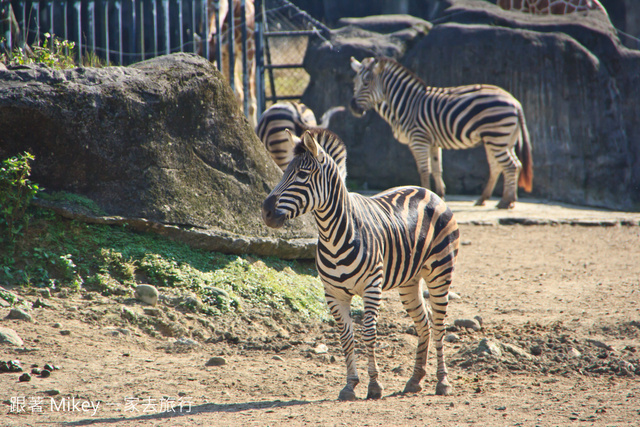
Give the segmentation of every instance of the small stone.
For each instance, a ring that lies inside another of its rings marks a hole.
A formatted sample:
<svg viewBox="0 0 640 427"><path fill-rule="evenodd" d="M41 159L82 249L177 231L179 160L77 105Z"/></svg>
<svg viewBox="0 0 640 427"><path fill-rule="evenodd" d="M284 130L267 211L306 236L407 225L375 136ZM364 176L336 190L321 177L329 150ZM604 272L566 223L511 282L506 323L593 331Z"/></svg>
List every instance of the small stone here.
<svg viewBox="0 0 640 427"><path fill-rule="evenodd" d="M573 347L570 347L567 353L569 357L576 358L577 358L581 357L582 353Z"/></svg>
<svg viewBox="0 0 640 427"><path fill-rule="evenodd" d="M444 341L447 342L452 343L456 343L460 341L460 337L456 334L454 333L450 333L445 336Z"/></svg>
<svg viewBox="0 0 640 427"><path fill-rule="evenodd" d="M144 314L150 316L157 317L161 315L161 310L155 307L144 307L143 310Z"/></svg>
<svg viewBox="0 0 640 427"><path fill-rule="evenodd" d="M22 382L27 382L31 380L31 375L28 373L24 373L19 377L19 381Z"/></svg>
<svg viewBox="0 0 640 427"><path fill-rule="evenodd" d="M5 318L6 319L10 319L21 320L30 322L34 322L32 316L25 311L21 309L17 308L12 308L9 313Z"/></svg>
<svg viewBox="0 0 640 427"><path fill-rule="evenodd" d="M474 315L474 318L478 323L481 327L483 324L483 318L481 316L477 315L475 317Z"/></svg>
<svg viewBox="0 0 640 427"><path fill-rule="evenodd" d="M320 344L314 348L314 352L317 354L326 354L328 351L328 347L324 344Z"/></svg>
<svg viewBox="0 0 640 427"><path fill-rule="evenodd" d="M61 329L60 334L64 336L68 336L72 333L71 332L70 330L62 330Z"/></svg>
<svg viewBox="0 0 640 427"><path fill-rule="evenodd" d="M52 328L56 328L57 329L62 327L62 324L57 322L53 324L52 327Z"/></svg>
<svg viewBox="0 0 640 427"><path fill-rule="evenodd" d="M483 328L481 326L476 319L457 319L454 321L454 325L460 327L471 329L474 331L479 331Z"/></svg>
<svg viewBox="0 0 640 427"><path fill-rule="evenodd" d="M43 369L51 371L53 371L57 369L56 367L50 364L45 364L43 368Z"/></svg>
<svg viewBox="0 0 640 427"><path fill-rule="evenodd" d="M457 300L462 298L457 293L453 291L449 291L448 296L449 296L449 300Z"/></svg>
<svg viewBox="0 0 640 427"><path fill-rule="evenodd" d="M49 288L45 288L43 289L38 289L38 293L42 298L46 298L47 299L51 298L51 293Z"/></svg>
<svg viewBox="0 0 640 427"><path fill-rule="evenodd" d="M274 360L283 362L284 360L281 356L275 355L274 355L272 359Z"/></svg>
<svg viewBox="0 0 640 427"><path fill-rule="evenodd" d="M137 318L137 314L131 309L127 307L122 307L122 317L130 321L135 321Z"/></svg>
<svg viewBox="0 0 640 427"><path fill-rule="evenodd" d="M40 368L33 368L31 371L32 374L36 375L40 375L42 371Z"/></svg>
<svg viewBox="0 0 640 427"><path fill-rule="evenodd" d="M542 353L542 347L538 345L535 345L531 347L530 352L532 355L537 356L541 355Z"/></svg>
<svg viewBox="0 0 640 427"><path fill-rule="evenodd" d="M16 346L20 347L24 346L24 342L16 332L15 330L8 328L0 327L0 344L7 343Z"/></svg>
<svg viewBox="0 0 640 427"><path fill-rule="evenodd" d="M52 371L45 369L44 368L40 374L40 375L42 378L46 378L50 377Z"/></svg>
<svg viewBox="0 0 640 427"><path fill-rule="evenodd" d="M220 356L216 357L212 357L206 362L205 366L221 366L226 365L227 361L224 357L218 357Z"/></svg>
<svg viewBox="0 0 640 427"><path fill-rule="evenodd" d="M51 305L38 298L35 303L34 302L32 306L34 309L41 308L51 308Z"/></svg>
<svg viewBox="0 0 640 427"><path fill-rule="evenodd" d="M504 350L518 357L529 360L533 357L523 349L515 345L507 343L500 343L503 349Z"/></svg>
<svg viewBox="0 0 640 427"><path fill-rule="evenodd" d="M479 343L477 347L474 352L477 354L482 354L484 353L492 355L498 358L502 358L502 352L499 345L493 341L483 338Z"/></svg>
<svg viewBox="0 0 640 427"><path fill-rule="evenodd" d="M135 298L152 306L156 306L157 304L159 293L157 289L153 286L148 284L142 284L137 286L136 285L135 294Z"/></svg>
<svg viewBox="0 0 640 427"><path fill-rule="evenodd" d="M44 395L45 394L49 396L55 396L60 394L60 391L56 389L52 389L50 390L44 391Z"/></svg>
<svg viewBox="0 0 640 427"><path fill-rule="evenodd" d="M225 290L217 287L211 286L207 286L202 289L207 293L208 293L214 296L219 296L224 298L225 299L230 299L230 297L229 293Z"/></svg>

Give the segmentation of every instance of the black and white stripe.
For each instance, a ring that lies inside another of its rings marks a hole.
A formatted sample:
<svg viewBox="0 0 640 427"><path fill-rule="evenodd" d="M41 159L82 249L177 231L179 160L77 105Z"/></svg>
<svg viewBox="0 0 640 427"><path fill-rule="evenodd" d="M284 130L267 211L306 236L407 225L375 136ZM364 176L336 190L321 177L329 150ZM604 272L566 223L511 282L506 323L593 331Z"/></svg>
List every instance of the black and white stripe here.
<svg viewBox="0 0 640 427"><path fill-rule="evenodd" d="M350 105L352 111L357 117L372 108L389 123L397 140L408 145L416 161L421 178L421 186L430 189L430 178L433 174L436 193L442 197L445 193L445 185L442 179L441 149L467 149L483 144L485 149L490 168L490 175L481 196L475 204L482 205L491 195L500 174L504 173L505 183L502 198L498 205L499 208L512 208L517 200L517 190L518 184L530 193L532 186L533 171L531 145L521 104L508 92L496 86L488 85L473 85L442 88L426 86L417 76L397 62L387 58L367 58L360 62L351 57L351 66L355 70L354 95Z"/></svg>
<svg viewBox="0 0 640 427"><path fill-rule="evenodd" d="M327 128L333 114L346 110L343 106L333 107L326 111L321 118L320 123L317 123L315 115L311 109L301 102L279 102L268 108L262 115L256 128L256 133L278 166L284 171L293 157L293 146L289 140L286 131L288 130L296 136L300 137L304 131L313 128Z"/></svg>
<svg viewBox="0 0 640 427"><path fill-rule="evenodd" d="M421 390L420 381L424 377L432 324L437 357L437 379L436 394L449 394L450 390L443 350L444 320L448 304L448 294L459 246L459 230L451 211L437 195L421 187L401 187L392 189L370 198L348 192L336 164L320 145L312 132L305 132L281 181L273 190L263 204L263 219L269 227L279 228L285 221L311 211L316 219L319 234L316 261L318 272L324 285L327 304L341 331L341 339L347 366L347 384L338 397L343 400L355 399L354 387L359 383L354 350L355 346L350 308L351 299L355 295L361 296L364 303L364 321L363 340L368 350L369 398L380 398L382 393L375 356L376 338L376 321L383 291L398 289L402 303L415 323L419 338L413 374L405 386L404 392L416 392ZM429 291L429 305L425 304L422 289L425 285Z"/></svg>

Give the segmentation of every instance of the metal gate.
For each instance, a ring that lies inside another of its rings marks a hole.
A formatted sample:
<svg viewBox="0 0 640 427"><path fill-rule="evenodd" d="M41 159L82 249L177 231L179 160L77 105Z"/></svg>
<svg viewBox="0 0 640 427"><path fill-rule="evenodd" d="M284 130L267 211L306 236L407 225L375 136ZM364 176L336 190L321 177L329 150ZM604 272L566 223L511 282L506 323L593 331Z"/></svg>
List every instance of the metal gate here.
<svg viewBox="0 0 640 427"><path fill-rule="evenodd" d="M76 59L79 64L92 65L96 59L108 65L126 65L161 55L177 52L193 52L214 61L221 67L222 48L229 48L229 77L242 72L243 93L248 94L249 79L247 65L247 38L251 36L247 27L244 11L246 3L253 0L228 0L241 3L240 24L242 28L242 47L240 52L235 51L233 30L221 35L223 24L219 17L220 1L216 0L0 0L0 53L36 45L43 46L46 33L57 38L74 42ZM314 34L328 34L327 28L286 0L255 0L256 94L259 116L267 104L284 99L299 99L309 78L301 67L308 36ZM227 28L234 28L234 8L230 6L226 18ZM242 71L235 70L235 55L242 55ZM211 41L207 40L212 19L216 37ZM290 45L295 45L295 57L285 57ZM244 96L244 113L248 114L248 98ZM226 34L227 45L223 47L223 38ZM234 87L234 79L230 77L230 86Z"/></svg>

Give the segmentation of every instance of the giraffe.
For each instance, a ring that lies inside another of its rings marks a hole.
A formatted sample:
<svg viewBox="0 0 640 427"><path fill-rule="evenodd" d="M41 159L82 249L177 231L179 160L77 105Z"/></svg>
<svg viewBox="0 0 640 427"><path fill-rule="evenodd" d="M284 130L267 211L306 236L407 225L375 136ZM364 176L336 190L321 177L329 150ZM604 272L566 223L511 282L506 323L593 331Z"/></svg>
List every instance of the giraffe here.
<svg viewBox="0 0 640 427"><path fill-rule="evenodd" d="M593 10L599 10L607 14L605 9L598 0L498 0L497 5L501 8L507 10L511 10L534 14L546 15L550 14L561 15L582 11Z"/></svg>
<svg viewBox="0 0 640 427"><path fill-rule="evenodd" d="M229 26L226 18L229 11L229 3L232 2L234 20L233 24L235 61L234 66L234 88L238 102L243 106L244 96L242 78L242 33L241 10L241 0L208 0L209 21L208 40L211 58L216 58L216 11L215 4L219 3L220 30L222 39L222 64L221 69L227 80L231 81L229 74L229 57L228 44ZM254 0L245 0L246 33L247 39L247 71L249 75L249 100L248 119L253 129L257 124L257 107L255 77L256 71L255 50L255 11Z"/></svg>

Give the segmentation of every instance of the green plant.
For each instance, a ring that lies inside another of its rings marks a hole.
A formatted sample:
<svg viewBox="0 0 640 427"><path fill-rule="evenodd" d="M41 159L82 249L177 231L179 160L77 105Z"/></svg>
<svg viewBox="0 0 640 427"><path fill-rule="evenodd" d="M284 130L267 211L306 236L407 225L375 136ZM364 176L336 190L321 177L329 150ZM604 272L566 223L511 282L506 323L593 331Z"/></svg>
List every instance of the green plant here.
<svg viewBox="0 0 640 427"><path fill-rule="evenodd" d="M0 242L3 241L3 235L7 235L8 243L13 244L17 236L21 234L23 228L28 222L28 218L25 214L30 201L36 196L39 190L39 186L28 179L31 171L31 167L29 162L36 158L31 154L26 152L19 155L2 161L2 167L0 167L0 230L6 229L6 233L0 233Z"/></svg>
<svg viewBox="0 0 640 427"><path fill-rule="evenodd" d="M36 63L43 63L53 68L62 69L75 67L74 54L75 42L59 39L49 33L44 34L45 39L42 46L34 45L29 48L18 47L5 58L2 59L10 64L17 64L22 65Z"/></svg>

